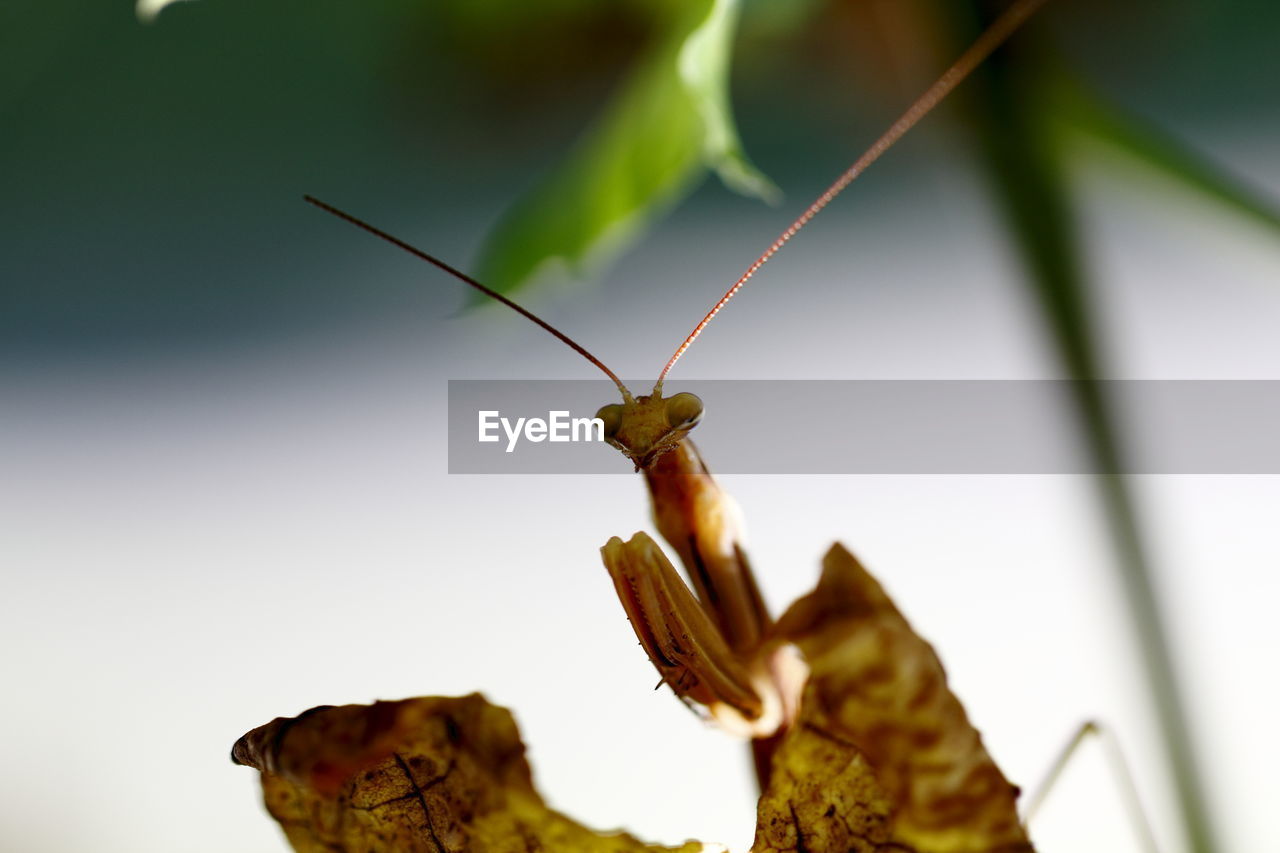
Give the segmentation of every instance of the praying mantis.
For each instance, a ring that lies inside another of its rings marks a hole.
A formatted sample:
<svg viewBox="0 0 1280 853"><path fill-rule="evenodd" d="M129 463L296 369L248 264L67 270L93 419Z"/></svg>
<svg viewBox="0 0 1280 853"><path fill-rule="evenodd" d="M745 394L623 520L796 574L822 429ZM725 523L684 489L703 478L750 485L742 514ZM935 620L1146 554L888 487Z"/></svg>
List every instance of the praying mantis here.
<svg viewBox="0 0 1280 853"><path fill-rule="evenodd" d="M642 533L625 542L616 536L603 547L602 556L619 599L644 650L666 684L680 699L727 729L750 737L759 787L768 796L775 757L792 728L805 725L837 741L858 739L858 753L874 756L877 775L895 796L894 825L879 849L1030 851L1031 845L1016 809L1017 789L1003 777L946 687L940 664L851 555L837 546L829 552L820 588L775 620L768 610L743 547L738 507L716 482L689 436L704 415L702 400L687 391L664 396L664 383L673 367L719 313L756 273L826 206L911 129L1046 1L1017 0L890 127L754 260L689 333L662 368L649 394L634 394L609 367L574 340L519 305L456 268L331 205L307 195L311 203L407 251L534 322L599 368L617 387L622 400L599 409L604 435L645 477L655 525L684 566L692 591L654 541ZM924 661L897 674L902 684L918 693L910 710L934 712L945 722L887 719L833 707L821 691L847 685L848 648L830 643L830 625L873 626L887 648L904 647L902 660ZM802 822L792 806L796 850L819 849L805 842ZM918 740L909 751L892 745L895 730ZM965 823L964 843L978 847L956 846L953 822Z"/></svg>

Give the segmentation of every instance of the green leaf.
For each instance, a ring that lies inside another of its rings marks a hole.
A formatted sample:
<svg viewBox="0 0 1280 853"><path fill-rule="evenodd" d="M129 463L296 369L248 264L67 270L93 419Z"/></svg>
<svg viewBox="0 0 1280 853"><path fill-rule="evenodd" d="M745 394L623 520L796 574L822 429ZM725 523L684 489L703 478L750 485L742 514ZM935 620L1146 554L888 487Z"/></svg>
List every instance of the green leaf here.
<svg viewBox="0 0 1280 853"><path fill-rule="evenodd" d="M780 190L750 163L743 150L734 125L728 94L728 79L733 35L738 15L737 0L715 0L707 19L686 38L678 58L679 74L703 121L703 155L707 165L715 171L727 187L744 195L755 196L771 203L780 200Z"/></svg>
<svg viewBox="0 0 1280 853"><path fill-rule="evenodd" d="M140 20L145 23L153 23L165 7L179 0L137 0L135 7L135 13Z"/></svg>
<svg viewBox="0 0 1280 853"><path fill-rule="evenodd" d="M1065 119L1073 130L1083 133L1134 159L1184 187L1200 193L1226 207L1274 229L1280 229L1280 206L1267 200L1241 180L1153 124L1121 110L1075 81L1065 78L1054 82L1053 112Z"/></svg>
<svg viewBox="0 0 1280 853"><path fill-rule="evenodd" d="M488 237L477 266L477 277L496 290L507 292L552 271L584 276L632 244L645 225L688 193L709 167L734 191L771 199L777 190L744 156L730 113L727 78L738 0L688 0L655 5L661 16L661 32L633 68L603 112L561 163L534 189L511 208Z"/></svg>

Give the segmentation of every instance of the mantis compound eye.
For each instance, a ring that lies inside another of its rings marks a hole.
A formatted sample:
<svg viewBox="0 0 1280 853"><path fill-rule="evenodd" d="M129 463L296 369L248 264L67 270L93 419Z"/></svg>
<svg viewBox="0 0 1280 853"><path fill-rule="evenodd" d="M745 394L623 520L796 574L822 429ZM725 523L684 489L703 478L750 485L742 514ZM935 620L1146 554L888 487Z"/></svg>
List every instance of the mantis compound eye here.
<svg viewBox="0 0 1280 853"><path fill-rule="evenodd" d="M665 404L665 415L668 423L672 429L691 429L699 423L703 414L703 403L696 395L686 392L682 392L671 397Z"/></svg>
<svg viewBox="0 0 1280 853"><path fill-rule="evenodd" d="M613 441L621 425L624 407L620 404L611 404L603 407L598 410L595 417L603 422L604 437L606 441Z"/></svg>

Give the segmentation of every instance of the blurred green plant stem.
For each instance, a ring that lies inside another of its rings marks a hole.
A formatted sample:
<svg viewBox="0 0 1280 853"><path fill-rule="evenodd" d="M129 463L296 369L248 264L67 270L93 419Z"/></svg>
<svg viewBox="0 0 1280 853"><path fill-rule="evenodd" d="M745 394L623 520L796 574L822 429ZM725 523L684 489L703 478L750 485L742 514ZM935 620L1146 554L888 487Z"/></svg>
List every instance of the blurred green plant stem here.
<svg viewBox="0 0 1280 853"><path fill-rule="evenodd" d="M1046 77L1036 72L1044 69L1043 48L1030 33L999 51L975 75L963 98L976 127L990 191L1003 210L1007 226L1027 268L1029 283L1064 368L1073 383L1074 403L1099 474L1095 481L1115 553L1115 565L1130 615L1177 799L1177 808L1189 850L1204 853L1220 849L1202 784L1202 777L1168 640L1168 630L1158 604L1152 568L1143 539L1133 498L1123 475L1122 450L1113 410L1096 381L1105 375L1092 321L1081 243L1077 235L1061 155L1044 112ZM981 27L990 4L977 2L977 14L955 11L959 41L966 43Z"/></svg>

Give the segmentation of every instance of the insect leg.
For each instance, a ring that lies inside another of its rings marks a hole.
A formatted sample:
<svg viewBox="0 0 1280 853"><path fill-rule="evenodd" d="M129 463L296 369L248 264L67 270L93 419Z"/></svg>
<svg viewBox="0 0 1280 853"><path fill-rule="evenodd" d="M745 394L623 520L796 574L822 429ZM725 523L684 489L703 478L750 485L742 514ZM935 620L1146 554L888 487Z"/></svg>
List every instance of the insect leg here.
<svg viewBox="0 0 1280 853"><path fill-rule="evenodd" d="M1136 837L1141 848L1146 853L1158 853L1158 848L1151 827L1141 803L1131 771L1117 740L1109 728L1099 722L1091 720L1083 723L1069 740L1051 766L1044 779L1031 795L1026 799L1021 823L1026 827L1045 802L1066 768L1086 741L1094 737L1099 741L1121 794Z"/></svg>
<svg viewBox="0 0 1280 853"><path fill-rule="evenodd" d="M665 682L684 701L705 707L720 723L749 735L776 728L781 715L779 702L770 693L768 676L730 649L720 631L693 596L657 544L645 534L637 533L628 543L613 537L601 552L620 599L640 642Z"/></svg>

